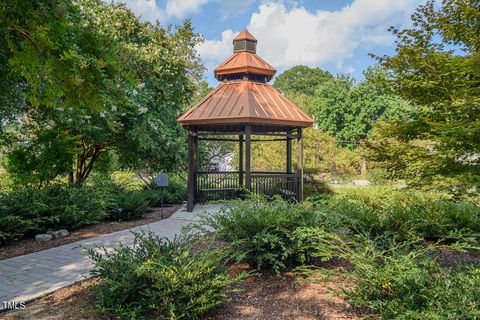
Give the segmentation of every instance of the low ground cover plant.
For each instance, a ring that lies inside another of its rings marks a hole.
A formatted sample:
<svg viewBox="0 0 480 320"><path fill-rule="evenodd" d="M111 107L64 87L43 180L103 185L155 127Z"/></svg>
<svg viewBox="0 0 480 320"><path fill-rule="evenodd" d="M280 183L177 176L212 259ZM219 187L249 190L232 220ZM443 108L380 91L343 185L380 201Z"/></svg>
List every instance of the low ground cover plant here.
<svg viewBox="0 0 480 320"><path fill-rule="evenodd" d="M230 252L236 260L246 262L258 269L267 269L276 274L302 264L308 263L313 259L327 259L331 258L331 252L325 251L322 243L330 240L332 235L325 229L317 227L318 216L311 208L286 202L278 198L268 201L264 198L255 198L250 200L231 203L222 208L220 212L209 213L202 217L201 225L206 233L214 230L212 236L231 243Z"/></svg>
<svg viewBox="0 0 480 320"><path fill-rule="evenodd" d="M87 186L80 188L58 185L53 185L46 188L23 188L0 195L0 245L13 239L30 236L36 233L41 233L48 230L64 228L72 230L85 225L94 223L105 218L108 211L114 205L113 195L104 189Z"/></svg>
<svg viewBox="0 0 480 320"><path fill-rule="evenodd" d="M391 188L376 187L372 188L343 190L340 194L332 196L326 194L311 198L314 207L322 216L323 222L337 227L348 228L355 232L377 236L387 233L391 233L398 237L412 240L419 237L425 240L454 242L466 238L480 236L480 207L471 202L463 201L452 201L447 194L406 190L398 190Z"/></svg>
<svg viewBox="0 0 480 320"><path fill-rule="evenodd" d="M384 319L475 319L480 317L480 292L477 288L480 284L480 264L458 265L454 268L444 268L434 257L437 249L431 246L399 241L393 238L386 237L368 238L361 237L335 245L338 256L349 261L355 267L334 273L317 268L314 272L316 276L321 275L330 280L341 279L346 284L335 292L347 299L352 305L366 307L372 317L380 316Z"/></svg>
<svg viewBox="0 0 480 320"><path fill-rule="evenodd" d="M272 201L256 198L228 205L220 212L207 214L202 219L205 233L214 230L213 236L230 243L230 254L239 260L250 263L253 267L267 269L276 274L289 270L295 270L303 274L311 275L312 269L316 278L327 278L340 284L340 290L336 291L354 306L364 307L369 316L379 316L385 319L472 319L480 317L480 295L477 289L480 284L480 262L451 268L444 266L436 255L444 246L451 250L478 249L479 219L479 207L471 202L450 199L448 195L408 190L382 189L376 187L343 191L338 194L318 195L303 204L287 203L278 199ZM320 263L334 258L349 262L347 267L333 270L324 267L329 265Z"/></svg>
<svg viewBox="0 0 480 320"><path fill-rule="evenodd" d="M144 215L152 207L160 206L160 195L164 195L165 203L180 203L185 197L185 187L178 178L166 190L144 189L140 188L138 183L131 183L127 178L131 179L131 174L128 175L119 175L123 178L112 179L108 176L93 176L90 182L82 186L72 186L60 183L52 184L42 188L36 187L19 187L0 192L0 245L4 244L16 239L31 237L37 233L42 233L52 230L64 229L73 230L86 225L92 224L105 219L120 220L136 219Z"/></svg>
<svg viewBox="0 0 480 320"><path fill-rule="evenodd" d="M142 319L147 318L170 319L195 319L209 311L227 300L227 293L233 290L231 285L242 280L248 274L242 273L233 276L229 275L222 250L218 249L195 250L195 242L198 238L191 236L180 236L171 241L157 236L151 233L135 234L135 241L134 246L130 247L123 246L111 252L100 250L90 250L90 255L95 265L92 274L100 277L100 282L96 285L95 290L98 301L97 307L104 313L116 316L122 319Z"/></svg>

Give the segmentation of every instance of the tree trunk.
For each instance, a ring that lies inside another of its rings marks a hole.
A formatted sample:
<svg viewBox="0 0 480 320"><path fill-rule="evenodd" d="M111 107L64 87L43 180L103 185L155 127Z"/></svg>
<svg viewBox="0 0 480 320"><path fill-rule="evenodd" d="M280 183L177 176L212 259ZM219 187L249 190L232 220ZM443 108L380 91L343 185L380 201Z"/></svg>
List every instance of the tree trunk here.
<svg viewBox="0 0 480 320"><path fill-rule="evenodd" d="M74 184L79 185L83 184L90 174L93 169L94 162L97 159L101 152L101 147L94 145L95 146L86 147L84 144L82 147L82 152L77 155L76 169L75 178ZM73 177L73 171L72 174Z"/></svg>
<svg viewBox="0 0 480 320"><path fill-rule="evenodd" d="M74 184L74 176L73 171L69 171L67 174L68 183L71 185Z"/></svg>

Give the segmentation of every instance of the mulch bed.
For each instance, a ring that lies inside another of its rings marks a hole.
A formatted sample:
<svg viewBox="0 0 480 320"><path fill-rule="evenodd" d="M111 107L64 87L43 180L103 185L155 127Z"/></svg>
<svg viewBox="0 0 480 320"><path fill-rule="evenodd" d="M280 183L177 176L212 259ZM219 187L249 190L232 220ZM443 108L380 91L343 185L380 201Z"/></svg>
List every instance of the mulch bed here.
<svg viewBox="0 0 480 320"><path fill-rule="evenodd" d="M337 284L325 282L312 283L291 273L287 273L277 276L266 273L262 273L248 278L236 288L242 290L231 294L230 301L206 315L203 320L224 320L228 319L243 320L288 320L292 319L301 320L336 319L360 319L363 313L353 308L343 300L332 293L331 289L338 288ZM235 266L233 272L249 269L247 265Z"/></svg>
<svg viewBox="0 0 480 320"><path fill-rule="evenodd" d="M2 260L35 252L82 240L91 238L138 226L162 220L161 212L161 208L155 208L139 219L128 221L117 222L109 221L103 221L93 225L83 227L71 232L69 236L44 242L35 241L34 239L26 239L15 241L7 245L0 248L0 260ZM182 205L178 204L176 205L172 205L164 208L163 220L169 217Z"/></svg>
<svg viewBox="0 0 480 320"><path fill-rule="evenodd" d="M303 320L336 319L349 320L367 318L372 319L369 315L367 310L352 307L345 301L332 293L332 289L347 285L339 278L337 282L322 282L317 279L305 279L293 273L286 273L281 276L274 276L268 273L258 273L248 278L243 282L232 288L240 291L230 293L229 301L204 316L201 320L285 320L290 319ZM71 286L63 288L26 306L25 309L10 311L0 315L0 319L9 320L45 320L58 319L81 320L107 320L113 318L100 314L95 308L95 297L91 286L98 280L93 278ZM479 261L479 253L469 252L458 253L442 247L436 257L440 263L450 266L453 261L460 263L474 263ZM321 266L332 270L341 269L347 269L351 267L348 261L335 259ZM235 274L252 269L246 264L230 266L230 273ZM209 247L213 244L207 241L200 244L199 249L203 246Z"/></svg>
<svg viewBox="0 0 480 320"><path fill-rule="evenodd" d="M245 320L294 319L298 320L329 319L359 319L360 317L346 302L330 294L329 289L335 285L331 283L321 283L315 284L298 282L299 278L292 274L287 274L279 277L267 274L260 274L251 277L235 287L243 291L230 294L230 301L216 309L202 318L204 320L221 320L226 319ZM11 320L34 320L66 319L73 320L104 320L111 319L106 316L98 313L95 309L95 299L91 285L95 283L97 279L91 279L59 290L44 298L30 304L25 309L12 311L0 315L0 319ZM248 265L240 265L232 268L232 272L238 272L248 269Z"/></svg>

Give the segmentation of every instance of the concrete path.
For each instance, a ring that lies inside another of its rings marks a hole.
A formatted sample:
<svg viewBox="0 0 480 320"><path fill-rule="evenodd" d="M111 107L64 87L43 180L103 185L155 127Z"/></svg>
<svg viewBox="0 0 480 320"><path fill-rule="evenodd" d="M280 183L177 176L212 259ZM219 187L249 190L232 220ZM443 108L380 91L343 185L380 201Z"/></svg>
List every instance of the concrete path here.
<svg viewBox="0 0 480 320"><path fill-rule="evenodd" d="M181 228L197 220L200 213L207 211L211 212L220 210L223 204L214 204L210 205L197 205L192 213L187 213L184 205L167 219L126 230L121 231L56 247L42 251L0 261L0 310L8 308L8 303L14 303L27 302L59 289L90 277L89 272L93 265L90 260L85 254L85 249L100 246L108 248L114 248L121 244L132 245L134 237L130 231L150 230L161 236L171 239L181 232Z"/></svg>

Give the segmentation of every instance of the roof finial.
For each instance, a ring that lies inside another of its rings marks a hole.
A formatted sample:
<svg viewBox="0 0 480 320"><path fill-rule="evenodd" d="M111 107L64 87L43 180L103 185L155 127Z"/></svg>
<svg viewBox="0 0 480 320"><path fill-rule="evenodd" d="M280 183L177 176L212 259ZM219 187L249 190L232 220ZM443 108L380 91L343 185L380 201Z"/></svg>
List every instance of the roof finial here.
<svg viewBox="0 0 480 320"><path fill-rule="evenodd" d="M245 28L233 39L234 43L235 41L244 40L248 40L252 41L257 42L257 39Z"/></svg>
<svg viewBox="0 0 480 320"><path fill-rule="evenodd" d="M247 51L249 52L256 53L256 49L257 39L246 29L245 29L237 35L234 39L233 41L234 47L234 51L235 53L243 51Z"/></svg>

